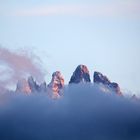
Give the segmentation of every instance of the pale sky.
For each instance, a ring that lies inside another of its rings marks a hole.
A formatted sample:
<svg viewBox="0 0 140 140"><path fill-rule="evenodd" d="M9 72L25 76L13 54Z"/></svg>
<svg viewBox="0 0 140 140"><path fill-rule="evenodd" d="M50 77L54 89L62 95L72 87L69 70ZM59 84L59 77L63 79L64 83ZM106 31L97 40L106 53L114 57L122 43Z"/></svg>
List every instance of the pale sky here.
<svg viewBox="0 0 140 140"><path fill-rule="evenodd" d="M26 0L22 1L16 0L7 0L3 1L0 1L0 44L4 47L12 49L19 49L23 48L31 50L40 57L44 66L48 72L46 75L46 81L49 82L51 77L51 73L57 70L61 71L65 78L66 83L68 83L69 79L77 65L82 64L87 65L90 71L92 80L94 70L95 71L99 71L108 76L110 80L119 83L121 88L126 90L130 90L137 93L140 92L140 27L140 4L139 0L70 0L66 1L62 0L53 0L49 1L43 0Z"/></svg>

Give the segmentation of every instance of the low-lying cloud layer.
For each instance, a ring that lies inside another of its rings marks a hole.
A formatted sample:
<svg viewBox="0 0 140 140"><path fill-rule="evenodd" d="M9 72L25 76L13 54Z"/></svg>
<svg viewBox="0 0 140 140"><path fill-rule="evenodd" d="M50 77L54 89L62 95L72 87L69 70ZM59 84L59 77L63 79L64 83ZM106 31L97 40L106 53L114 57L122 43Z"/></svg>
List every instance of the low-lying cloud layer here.
<svg viewBox="0 0 140 140"><path fill-rule="evenodd" d="M6 88L6 86L9 86L11 84L16 84L17 82L17 80L19 80L28 76L31 75L37 79L39 81L43 80L44 78L44 72L42 70L40 65L39 64L39 60L35 55L28 53L30 52L22 51L21 53L19 52L13 52L5 48L0 47L0 63L2 67L3 65L3 69L4 70L0 69L0 74L2 75L0 83L0 87Z"/></svg>
<svg viewBox="0 0 140 140"><path fill-rule="evenodd" d="M140 104L134 101L131 101L125 98L115 95L115 93L106 94L101 91L97 86L89 84L79 84L77 85L72 85L65 87L64 91L64 95L61 99L57 100L52 100L48 98L47 93L38 93L28 96L21 94L10 93L5 95L1 96L0 113L0 139L3 140L23 140L27 139L32 140L80 140L107 140L111 139L116 140L140 140Z"/></svg>

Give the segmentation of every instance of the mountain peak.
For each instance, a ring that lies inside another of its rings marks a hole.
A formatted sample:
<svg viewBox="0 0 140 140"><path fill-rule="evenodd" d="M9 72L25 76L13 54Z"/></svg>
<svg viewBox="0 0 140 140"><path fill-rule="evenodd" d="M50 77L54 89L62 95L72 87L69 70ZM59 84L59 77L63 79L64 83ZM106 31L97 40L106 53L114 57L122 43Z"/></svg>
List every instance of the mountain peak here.
<svg viewBox="0 0 140 140"><path fill-rule="evenodd" d="M30 94L32 92L28 82L26 79L20 79L22 80L18 80L16 91L17 92L25 93L26 94Z"/></svg>
<svg viewBox="0 0 140 140"><path fill-rule="evenodd" d="M61 94L61 90L63 89L64 85L64 79L60 71L57 71L52 74L52 79L48 86L48 90L51 91L49 93L52 98L59 98Z"/></svg>
<svg viewBox="0 0 140 140"><path fill-rule="evenodd" d="M28 77L28 83L30 87L32 92L36 92L39 91L39 86L36 82L32 76Z"/></svg>
<svg viewBox="0 0 140 140"><path fill-rule="evenodd" d="M94 76L94 83L98 84L102 84L106 89L110 91L111 90L119 95L122 95L120 88L118 84L114 82L112 82L107 78L108 77L99 72L95 71L94 74L93 78Z"/></svg>
<svg viewBox="0 0 140 140"><path fill-rule="evenodd" d="M110 80L107 78L108 77L99 72L95 71L94 74L94 83L96 83L101 84L99 83L106 85L110 84Z"/></svg>
<svg viewBox="0 0 140 140"><path fill-rule="evenodd" d="M87 67L88 66L83 65L79 65L73 73L73 74L70 80L69 84L74 83L82 83L80 82L84 83L91 82L90 77L89 71Z"/></svg>

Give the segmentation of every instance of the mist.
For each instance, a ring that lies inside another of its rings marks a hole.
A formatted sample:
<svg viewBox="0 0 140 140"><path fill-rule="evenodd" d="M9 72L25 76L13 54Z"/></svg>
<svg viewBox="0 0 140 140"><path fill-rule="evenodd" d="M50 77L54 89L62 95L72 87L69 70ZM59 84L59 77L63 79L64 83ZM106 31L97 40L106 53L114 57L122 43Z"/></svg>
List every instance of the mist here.
<svg viewBox="0 0 140 140"><path fill-rule="evenodd" d="M93 140L107 140L111 139L116 140L140 140L140 103L137 101L128 99L121 96L117 96L114 92L106 93L101 91L99 87L95 85L91 84L80 84L76 85L72 84L74 85L65 86L62 97L57 100L53 100L48 97L48 93L34 93L28 96L23 94L9 93L5 94L0 97L0 140L23 140L27 139L32 140Z"/></svg>
<svg viewBox="0 0 140 140"><path fill-rule="evenodd" d="M0 47L0 63L2 68L0 69L0 73L2 76L0 82L0 89L5 89L10 85L14 85L18 82L17 81L23 78L27 78L27 76L31 75L36 78L37 81L43 81L44 79L44 73L43 69L41 65L41 62L37 56L32 53L28 51L12 51L8 49Z"/></svg>

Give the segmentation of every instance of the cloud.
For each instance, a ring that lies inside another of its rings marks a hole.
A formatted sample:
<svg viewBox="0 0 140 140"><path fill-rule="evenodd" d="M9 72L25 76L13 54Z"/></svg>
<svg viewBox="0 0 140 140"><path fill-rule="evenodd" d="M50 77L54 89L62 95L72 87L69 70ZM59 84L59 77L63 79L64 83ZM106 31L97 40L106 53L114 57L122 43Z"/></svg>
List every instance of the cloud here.
<svg viewBox="0 0 140 140"><path fill-rule="evenodd" d="M39 58L38 58L33 54L30 53L26 51L22 51L22 53L17 52L13 52L5 48L0 47L0 63L3 68L3 70L1 66L0 74L1 74L0 86L4 88L5 87L11 84L15 84L17 81L18 80L23 79L21 78L25 78L30 75L31 75L35 77L37 81L41 81L44 80L44 73L40 64Z"/></svg>
<svg viewBox="0 0 140 140"><path fill-rule="evenodd" d="M113 2L107 3L101 4L103 3L95 4L89 4L91 5L85 4L67 4L48 5L44 5L40 6L32 7L29 9L24 9L16 11L14 15L19 16L64 16L62 15L68 16L66 15L73 16L80 16L85 17L89 16L94 17L118 17L122 16L135 17L139 17L140 11L140 2L135 0L136 1L130 1L132 0L124 2L125 1L117 2Z"/></svg>
<svg viewBox="0 0 140 140"><path fill-rule="evenodd" d="M57 100L52 100L48 98L47 93L37 94L33 94L29 96L21 94L15 94L11 93L4 95L0 98L3 102L3 105L0 104L0 139L10 140L8 139L21 140L28 139L33 140L37 140L39 139L44 140L48 139L53 140L88 140L86 139L106 140L110 139L117 140L138 140L140 137L140 103L134 102L119 96L114 95L114 93L110 94L106 94L100 91L98 87L88 84L81 84L77 85L72 85L64 88L64 95L61 99Z"/></svg>

